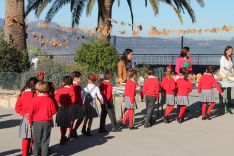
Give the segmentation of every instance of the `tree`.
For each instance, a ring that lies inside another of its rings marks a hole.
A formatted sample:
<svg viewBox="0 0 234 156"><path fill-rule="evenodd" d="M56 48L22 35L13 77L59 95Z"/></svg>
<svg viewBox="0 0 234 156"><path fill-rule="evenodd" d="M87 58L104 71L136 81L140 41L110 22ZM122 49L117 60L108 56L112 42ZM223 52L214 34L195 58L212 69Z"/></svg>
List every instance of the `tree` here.
<svg viewBox="0 0 234 156"><path fill-rule="evenodd" d="M111 23L110 19L112 18L112 7L115 1L117 1L119 6L120 4L120 0L54 0L55 1L49 0L27 0L29 1L26 14L28 14L30 11L35 10L35 13L38 17L46 7L48 4L52 3L52 5L48 12L47 11L46 21L49 22L53 19L54 15L65 5L70 4L71 11L72 15L72 27L73 27L79 24L80 17L82 13L85 6L86 4L86 15L90 15L94 6L95 2L97 1L98 5L98 25L97 27L100 33L98 35L98 39L105 41L109 40L110 35L107 33L109 35L106 35L106 31L107 32L110 32L111 28ZM145 6L147 7L148 1L152 7L154 14L157 15L159 11L159 2L162 2L167 4L173 8L181 22L182 24L183 22L181 14L181 13L185 13L184 10L188 10L187 11L194 23L196 20L194 12L188 0L145 0ZM130 10L131 15L132 23L134 23L134 19L132 5L132 1L130 0L126 0ZM197 1L201 6L205 6L203 0L197 0Z"/></svg>
<svg viewBox="0 0 234 156"><path fill-rule="evenodd" d="M21 51L24 52L26 52L26 36L25 19L24 0L5 0L6 7L5 16L5 22L4 29L5 39L8 43L13 45Z"/></svg>

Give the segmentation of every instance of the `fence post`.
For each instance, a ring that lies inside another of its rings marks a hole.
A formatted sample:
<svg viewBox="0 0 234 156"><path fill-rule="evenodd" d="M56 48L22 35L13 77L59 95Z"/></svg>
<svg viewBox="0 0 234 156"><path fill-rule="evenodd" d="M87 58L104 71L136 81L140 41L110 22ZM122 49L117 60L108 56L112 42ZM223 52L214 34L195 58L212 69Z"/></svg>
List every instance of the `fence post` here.
<svg viewBox="0 0 234 156"><path fill-rule="evenodd" d="M182 36L181 39L181 51L184 45L184 36Z"/></svg>

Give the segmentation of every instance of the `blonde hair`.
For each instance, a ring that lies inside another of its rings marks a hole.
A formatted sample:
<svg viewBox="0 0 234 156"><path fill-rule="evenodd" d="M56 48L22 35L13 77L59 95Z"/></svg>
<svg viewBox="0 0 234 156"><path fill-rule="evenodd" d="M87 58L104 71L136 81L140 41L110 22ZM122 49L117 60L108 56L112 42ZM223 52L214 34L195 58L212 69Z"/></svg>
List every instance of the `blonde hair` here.
<svg viewBox="0 0 234 156"><path fill-rule="evenodd" d="M47 93L49 89L48 84L45 82L38 82L35 87L38 92L41 93Z"/></svg>

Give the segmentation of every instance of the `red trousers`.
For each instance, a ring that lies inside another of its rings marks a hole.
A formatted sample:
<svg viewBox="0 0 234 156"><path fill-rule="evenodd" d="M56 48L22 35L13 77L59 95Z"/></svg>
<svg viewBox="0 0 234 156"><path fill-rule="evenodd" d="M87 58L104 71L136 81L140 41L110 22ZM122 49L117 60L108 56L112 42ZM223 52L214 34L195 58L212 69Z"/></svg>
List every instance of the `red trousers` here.
<svg viewBox="0 0 234 156"><path fill-rule="evenodd" d="M172 111L173 111L174 107L173 105L167 105L166 109L165 110L165 117L167 117L167 119Z"/></svg>
<svg viewBox="0 0 234 156"><path fill-rule="evenodd" d="M180 105L180 108L178 116L181 120L184 116L184 112L185 114L186 108L188 106L184 105Z"/></svg>
<svg viewBox="0 0 234 156"><path fill-rule="evenodd" d="M22 139L22 156L28 156L28 151L30 147L31 139L30 138L28 139L29 138L26 138Z"/></svg>
<svg viewBox="0 0 234 156"><path fill-rule="evenodd" d="M208 111L207 108L208 103L203 103L202 106L202 117L206 117L207 113L209 116L211 113L211 112L215 106L216 103L214 101L213 104L212 102L208 108Z"/></svg>
<svg viewBox="0 0 234 156"><path fill-rule="evenodd" d="M129 119L129 128L132 128L133 126L134 111L134 110L135 109L129 109L125 112L122 123L125 125L127 120Z"/></svg>

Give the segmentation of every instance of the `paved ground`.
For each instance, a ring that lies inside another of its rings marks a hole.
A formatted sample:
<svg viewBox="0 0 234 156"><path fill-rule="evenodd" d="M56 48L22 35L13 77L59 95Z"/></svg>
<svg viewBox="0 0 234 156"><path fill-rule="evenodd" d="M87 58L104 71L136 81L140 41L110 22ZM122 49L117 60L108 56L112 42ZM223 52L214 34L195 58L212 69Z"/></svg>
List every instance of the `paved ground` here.
<svg viewBox="0 0 234 156"><path fill-rule="evenodd" d="M136 122L138 126L140 126L138 130L130 131L126 129L119 133L110 133L106 135L100 134L96 131L99 124L98 118L94 121L93 130L94 137L86 137L81 135L79 139L70 141L69 143L63 146L58 145L60 132L58 128L53 128L50 145L54 155L66 155L93 156L103 156L107 155L116 156L124 155L141 156L209 156L217 156L224 155L222 156L234 155L234 150L233 146L234 140L234 115L228 114L220 116L220 111L218 105L213 113L213 119L210 121L202 121L200 116L199 107L199 103L194 103L198 99L195 97L191 97L191 101L193 104L191 108L191 112L186 114L187 117L185 123L179 124L175 121L169 124L164 124L161 118L157 118L157 124L150 128L146 129L141 126L142 125L144 104L140 102L139 107L136 113ZM19 117L11 110L6 110L0 109L0 156L7 155L20 155L20 139L17 138L18 132ZM172 116L173 119L175 116L176 110ZM107 129L111 129L109 125Z"/></svg>

